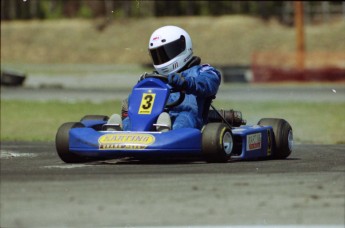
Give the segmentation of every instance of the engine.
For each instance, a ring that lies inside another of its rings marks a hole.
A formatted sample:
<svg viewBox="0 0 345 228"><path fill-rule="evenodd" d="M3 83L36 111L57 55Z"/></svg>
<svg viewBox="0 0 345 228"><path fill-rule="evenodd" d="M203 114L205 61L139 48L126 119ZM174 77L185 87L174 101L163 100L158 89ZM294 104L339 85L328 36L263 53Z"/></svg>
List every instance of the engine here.
<svg viewBox="0 0 345 228"><path fill-rule="evenodd" d="M242 113L240 111L230 110L225 110L221 109L216 111L214 110L209 110L208 117L208 121L211 122L224 122L223 118L224 119L232 126L234 127L238 127L246 124L246 119L245 121L242 117Z"/></svg>

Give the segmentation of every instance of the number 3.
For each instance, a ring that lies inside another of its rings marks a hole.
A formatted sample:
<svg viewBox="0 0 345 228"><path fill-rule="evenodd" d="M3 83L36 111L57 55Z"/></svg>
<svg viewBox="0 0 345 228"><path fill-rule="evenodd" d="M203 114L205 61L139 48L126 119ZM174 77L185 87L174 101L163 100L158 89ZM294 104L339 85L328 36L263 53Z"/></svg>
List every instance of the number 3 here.
<svg viewBox="0 0 345 228"><path fill-rule="evenodd" d="M148 109L150 108L152 104L153 96L150 94L149 94L144 97L143 98L145 101L146 99L146 104L143 104L142 107L144 109Z"/></svg>
<svg viewBox="0 0 345 228"><path fill-rule="evenodd" d="M151 114L152 109L154 104L156 94L152 93L143 93L142 99L139 107L139 111L138 114Z"/></svg>

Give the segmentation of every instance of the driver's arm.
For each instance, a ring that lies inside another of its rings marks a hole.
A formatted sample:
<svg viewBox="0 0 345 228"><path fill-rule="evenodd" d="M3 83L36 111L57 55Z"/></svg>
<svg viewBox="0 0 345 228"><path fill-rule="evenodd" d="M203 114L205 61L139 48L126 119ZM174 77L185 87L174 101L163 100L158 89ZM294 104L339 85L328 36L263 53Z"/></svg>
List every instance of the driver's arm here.
<svg viewBox="0 0 345 228"><path fill-rule="evenodd" d="M168 76L170 85L179 90L185 91L188 94L192 94L198 96L205 96L207 97L215 95L217 93L221 80L221 76L219 72L214 68L208 65L203 65L199 70L197 75L190 76L184 77L186 75L183 75L176 73L171 74Z"/></svg>

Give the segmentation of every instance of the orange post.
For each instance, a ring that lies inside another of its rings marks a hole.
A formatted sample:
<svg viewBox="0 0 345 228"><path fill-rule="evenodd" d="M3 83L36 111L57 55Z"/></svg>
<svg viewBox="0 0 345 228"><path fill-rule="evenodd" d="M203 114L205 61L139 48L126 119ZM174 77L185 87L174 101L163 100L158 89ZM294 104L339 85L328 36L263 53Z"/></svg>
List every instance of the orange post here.
<svg viewBox="0 0 345 228"><path fill-rule="evenodd" d="M304 31L303 14L303 2L301 1L295 1L294 4L294 9L295 13L294 17L296 32L296 54L297 52L296 59L296 64L299 70L300 69L304 69L305 53Z"/></svg>

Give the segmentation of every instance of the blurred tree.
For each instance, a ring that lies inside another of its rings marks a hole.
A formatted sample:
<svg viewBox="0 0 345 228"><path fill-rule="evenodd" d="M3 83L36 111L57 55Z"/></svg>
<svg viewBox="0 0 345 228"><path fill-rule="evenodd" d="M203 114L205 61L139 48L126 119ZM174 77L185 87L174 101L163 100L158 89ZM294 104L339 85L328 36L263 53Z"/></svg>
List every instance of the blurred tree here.
<svg viewBox="0 0 345 228"><path fill-rule="evenodd" d="M62 16L62 12L63 4L62 0L51 0L49 1L40 1L40 8L42 11L42 18L53 19L61 18Z"/></svg>
<svg viewBox="0 0 345 228"><path fill-rule="evenodd" d="M81 2L81 7L79 7L77 14L78 17L85 18L92 18L93 14L94 13L98 11L94 10L91 10L91 9L87 3L83 2Z"/></svg>
<svg viewBox="0 0 345 228"><path fill-rule="evenodd" d="M77 12L78 12L80 5L81 7L80 1L76 0L65 0L63 4L63 15L67 17L73 17L77 16Z"/></svg>
<svg viewBox="0 0 345 228"><path fill-rule="evenodd" d="M33 19L38 18L45 19L49 19L66 17L71 18L76 17L91 18L104 17L110 20L113 18L144 17L181 16L186 15L190 16L194 15L213 16L217 16L235 14L243 14L261 17L262 19L267 20L273 17L278 19L285 24L292 24L293 12L291 5L293 1L243 1L209 0L182 0L168 1L158 0L156 1L150 0L71 0L1 0L1 20L28 19ZM305 15L307 23L317 20L328 21L333 14L340 16L344 14L342 10L345 5L344 1L304 1L305 5Z"/></svg>

